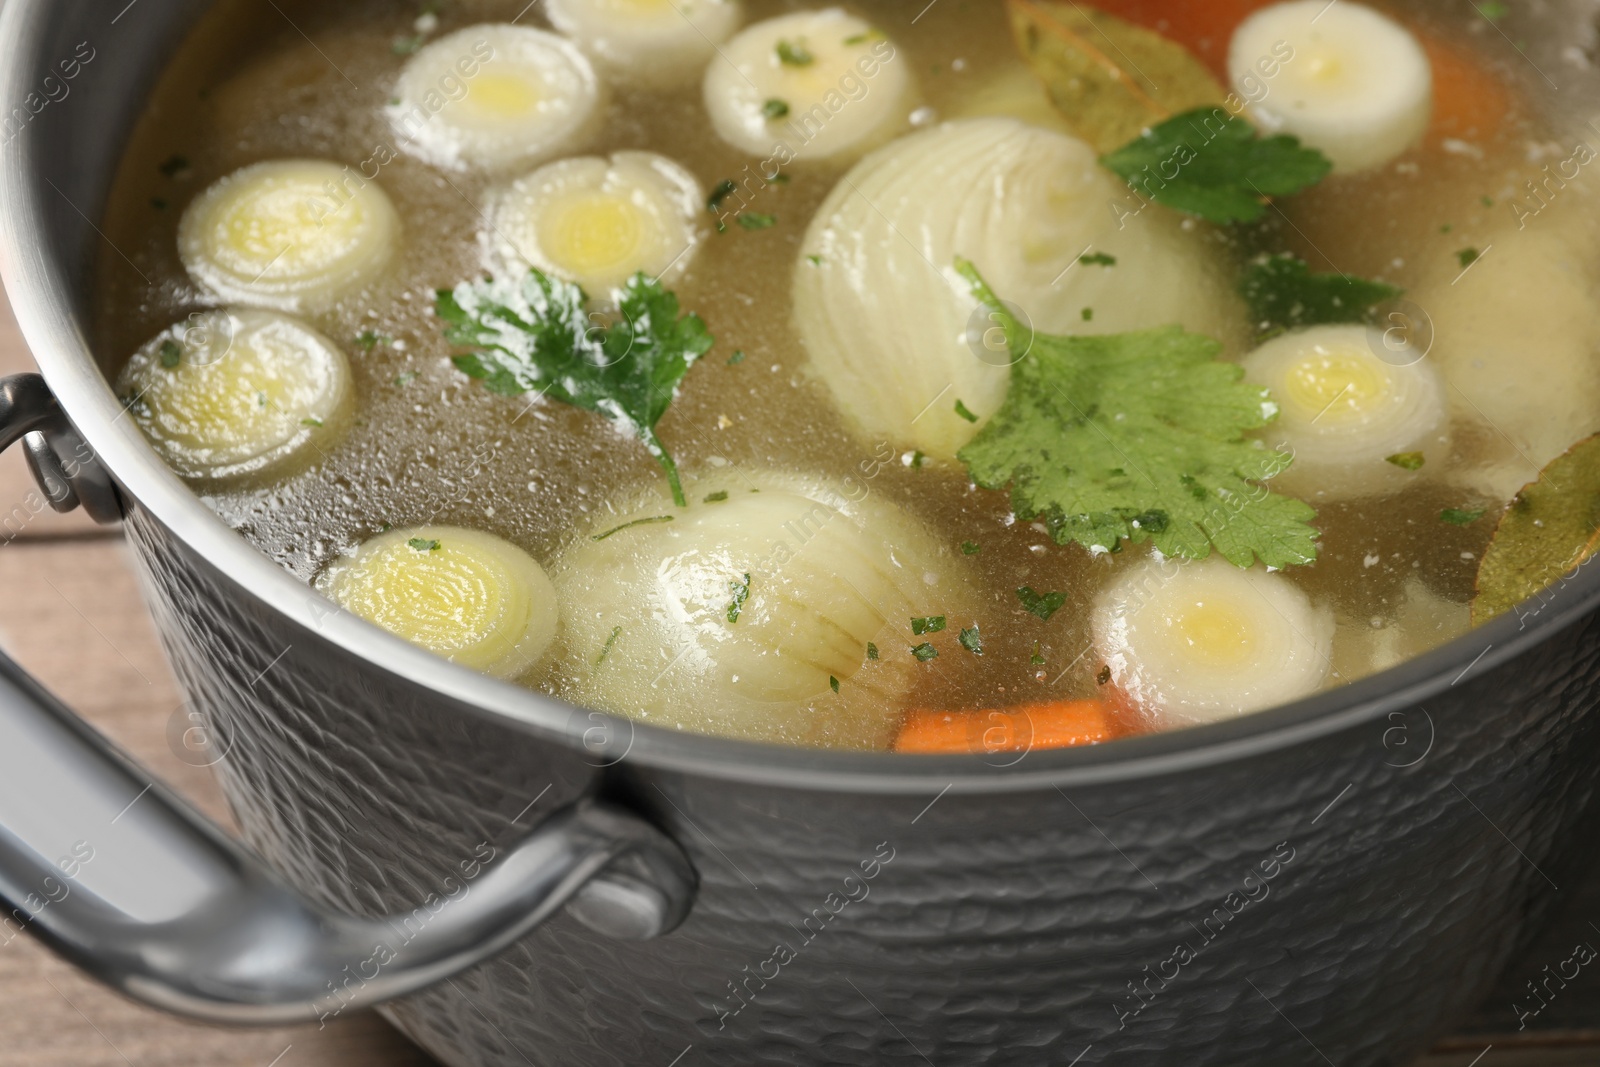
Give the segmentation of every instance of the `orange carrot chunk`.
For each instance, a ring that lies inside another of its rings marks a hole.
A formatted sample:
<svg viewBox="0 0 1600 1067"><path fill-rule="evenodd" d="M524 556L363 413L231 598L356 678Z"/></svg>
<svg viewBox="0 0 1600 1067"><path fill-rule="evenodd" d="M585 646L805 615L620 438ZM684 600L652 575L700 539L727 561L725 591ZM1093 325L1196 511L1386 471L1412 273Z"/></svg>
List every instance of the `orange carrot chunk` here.
<svg viewBox="0 0 1600 1067"><path fill-rule="evenodd" d="M1029 704L1009 708L972 711L911 710L893 747L896 752L933 754L1014 752L1097 744L1120 736L1117 726L1106 706L1095 700L1081 700Z"/></svg>

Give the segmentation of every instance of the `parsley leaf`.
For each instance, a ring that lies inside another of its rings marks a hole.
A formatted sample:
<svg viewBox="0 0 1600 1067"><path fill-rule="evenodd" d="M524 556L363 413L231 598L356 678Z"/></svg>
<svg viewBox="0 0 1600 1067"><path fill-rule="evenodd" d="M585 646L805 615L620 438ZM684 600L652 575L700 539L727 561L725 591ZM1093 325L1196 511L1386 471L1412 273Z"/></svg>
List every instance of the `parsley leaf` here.
<svg viewBox="0 0 1600 1067"><path fill-rule="evenodd" d="M1404 290L1384 283L1339 273L1312 273L1307 263L1290 254L1263 257L1252 263L1243 276L1239 288L1250 309L1253 322L1261 333L1324 324L1359 323L1374 321L1376 306L1399 296Z"/></svg>
<svg viewBox="0 0 1600 1067"><path fill-rule="evenodd" d="M432 552L438 550L441 546L441 542L435 539L411 538L407 543L409 547L415 551L426 553Z"/></svg>
<svg viewBox="0 0 1600 1067"><path fill-rule="evenodd" d="M1320 181L1330 173L1332 164L1320 151L1302 146L1297 138L1285 134L1261 138L1249 121L1229 115L1222 107L1204 107L1177 115L1148 130L1130 143L1102 157L1102 164L1125 179L1135 192L1158 203L1218 223L1250 222L1265 214L1264 197L1291 195Z"/></svg>
<svg viewBox="0 0 1600 1067"><path fill-rule="evenodd" d="M1486 509L1461 509L1449 508L1443 510L1440 515L1441 521L1455 526L1468 526L1476 522L1486 514Z"/></svg>
<svg viewBox="0 0 1600 1067"><path fill-rule="evenodd" d="M777 224L777 216L766 213L748 212L739 214L737 218L739 225L746 230L757 231L771 228Z"/></svg>
<svg viewBox="0 0 1600 1067"><path fill-rule="evenodd" d="M770 98L763 103L762 114L767 120L772 121L782 118L790 114L790 105L785 101L778 98Z"/></svg>
<svg viewBox="0 0 1600 1067"><path fill-rule="evenodd" d="M928 617L914 618L910 620L913 635L918 636L941 632L946 629L947 621L946 616Z"/></svg>
<svg viewBox="0 0 1600 1067"><path fill-rule="evenodd" d="M787 66L803 67L812 65L815 61L814 55L801 43L792 42L786 39L778 42L775 50L777 56L781 63Z"/></svg>
<svg viewBox="0 0 1600 1067"><path fill-rule="evenodd" d="M1175 326L1110 336L1074 337L1029 334L988 287L971 263L961 260L956 266L1005 330L1011 349L1028 353L1012 369L1012 382L1000 412L959 454L975 483L990 490L1011 486L1012 508L1023 521L1043 520L1058 544L1077 542L1095 551L1115 550L1121 540L1152 543L1165 555L1201 559L1215 549L1236 566L1249 567L1257 557L1272 567L1311 563L1316 555L1313 508L1257 484L1286 469L1293 457L1245 439L1246 432L1266 426L1278 413L1264 388L1242 383L1243 369L1217 359L1219 343Z"/></svg>
<svg viewBox="0 0 1600 1067"><path fill-rule="evenodd" d="M1098 265L1108 267L1114 266L1117 261L1115 257L1106 253L1093 253L1079 256L1079 262L1088 265Z"/></svg>
<svg viewBox="0 0 1600 1067"><path fill-rule="evenodd" d="M523 278L466 283L437 294L437 314L446 325L445 336L451 344L477 351L454 357L455 366L493 392L513 397L536 391L582 409L601 414L633 432L665 471L677 506L687 506L674 461L654 431L693 363L713 347L713 339L698 314L680 314L677 297L641 272L615 292L619 319L608 328L596 328L583 289L533 269Z"/></svg>
<svg viewBox="0 0 1600 1067"><path fill-rule="evenodd" d="M750 595L751 576L748 572L743 575L743 581L730 581L729 585L732 595L732 600L726 611L726 616L729 623L736 624Z"/></svg>
<svg viewBox="0 0 1600 1067"><path fill-rule="evenodd" d="M879 660L880 657L878 648L875 643L868 642L866 649L867 659L874 661Z"/></svg>
<svg viewBox="0 0 1600 1067"><path fill-rule="evenodd" d="M938 657L938 651L932 644L924 642L910 649L912 655L920 662L927 662Z"/></svg>
<svg viewBox="0 0 1600 1067"><path fill-rule="evenodd" d="M1386 457L1387 462L1408 471L1418 471L1425 465L1426 459L1424 453L1417 451L1400 453Z"/></svg>
<svg viewBox="0 0 1600 1067"><path fill-rule="evenodd" d="M963 628L960 632L958 640L961 646L973 654L979 656L983 655L983 644L979 626L975 624L970 628Z"/></svg>
<svg viewBox="0 0 1600 1067"><path fill-rule="evenodd" d="M1058 592L1039 594L1030 587L1025 586L1015 590L1024 609L1044 621L1048 621L1066 602L1065 594Z"/></svg>

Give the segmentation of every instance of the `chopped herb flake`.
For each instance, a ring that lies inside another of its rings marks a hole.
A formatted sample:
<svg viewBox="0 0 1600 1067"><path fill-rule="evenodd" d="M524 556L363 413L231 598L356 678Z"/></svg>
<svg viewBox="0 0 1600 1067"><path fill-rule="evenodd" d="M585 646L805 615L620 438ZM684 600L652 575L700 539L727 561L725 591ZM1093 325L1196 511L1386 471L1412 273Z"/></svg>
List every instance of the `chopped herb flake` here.
<svg viewBox="0 0 1600 1067"><path fill-rule="evenodd" d="M314 428L319 428L324 425L324 421L320 418L314 417L305 417L300 420L300 424L305 427Z"/></svg>
<svg viewBox="0 0 1600 1067"><path fill-rule="evenodd" d="M1030 659L1031 666L1042 666L1046 663L1046 659L1042 653L1040 642L1036 641Z"/></svg>
<svg viewBox="0 0 1600 1067"><path fill-rule="evenodd" d="M1483 195L1480 201L1485 208L1491 208L1495 206L1495 200L1491 197L1487 195Z"/></svg>
<svg viewBox="0 0 1600 1067"><path fill-rule="evenodd" d="M1339 273L1312 273L1307 263L1289 253L1259 258L1246 271L1239 285L1240 292L1249 306L1254 324L1262 334L1314 325L1370 322L1375 320L1377 306L1400 295L1403 290L1388 284Z"/></svg>
<svg viewBox="0 0 1600 1067"><path fill-rule="evenodd" d="M750 231L757 231L771 228L777 224L777 217L771 214L754 212L746 212L738 215L738 223L744 229Z"/></svg>
<svg viewBox="0 0 1600 1067"><path fill-rule="evenodd" d="M594 662L594 666L598 667L604 662L611 652L623 628L619 625L614 628Z"/></svg>
<svg viewBox="0 0 1600 1067"><path fill-rule="evenodd" d="M1464 269L1470 266L1480 257L1481 253L1477 249L1470 247L1462 249L1455 254L1461 267Z"/></svg>
<svg viewBox="0 0 1600 1067"><path fill-rule="evenodd" d="M926 461L926 456L922 451L918 450L913 453L910 464L913 469L922 469Z"/></svg>
<svg viewBox="0 0 1600 1067"><path fill-rule="evenodd" d="M1097 265L1107 267L1115 266L1117 262L1115 257L1107 253L1082 254L1079 258L1079 262L1086 265Z"/></svg>
<svg viewBox="0 0 1600 1067"><path fill-rule="evenodd" d="M968 409L962 400L957 399L954 406L954 410L957 415L970 423L976 423L980 418Z"/></svg>
<svg viewBox="0 0 1600 1067"><path fill-rule="evenodd" d="M1503 18L1509 13L1509 7L1499 0L1487 0L1476 5L1477 11L1486 19L1493 22Z"/></svg>
<svg viewBox="0 0 1600 1067"><path fill-rule="evenodd" d="M762 105L762 114L767 120L771 121L786 117L790 112L790 105L782 99L770 98Z"/></svg>
<svg viewBox="0 0 1600 1067"><path fill-rule="evenodd" d="M474 351L454 357L456 367L495 393L514 397L536 392L613 420L636 435L666 474L676 505L687 506L675 463L656 433L656 426L674 400L677 389L695 362L713 347L714 340L698 314L681 314L677 297L641 271L611 294L619 311L614 326L596 330L583 289L532 268L524 277L469 283L438 293L436 310L451 344Z"/></svg>
<svg viewBox="0 0 1600 1067"><path fill-rule="evenodd" d="M182 348L174 341L169 339L162 342L159 348L159 361L161 366L166 369L174 369L180 365L182 356Z"/></svg>
<svg viewBox="0 0 1600 1067"><path fill-rule="evenodd" d="M714 214L719 214L722 202L728 197L737 192L738 186L732 179L724 179L714 188L707 201L707 210Z"/></svg>
<svg viewBox="0 0 1600 1067"><path fill-rule="evenodd" d="M1387 462L1408 471L1415 471L1421 469L1425 464L1425 455L1421 452L1406 452L1393 455L1386 458Z"/></svg>
<svg viewBox="0 0 1600 1067"><path fill-rule="evenodd" d="M880 656L878 648L875 643L869 642L866 648L866 652L868 660L875 661L879 660Z"/></svg>
<svg viewBox="0 0 1600 1067"><path fill-rule="evenodd" d="M1130 143L1102 157L1101 163L1123 178L1137 195L1216 223L1253 222L1265 213L1265 198L1291 195L1319 182L1331 172L1332 164L1320 151L1302 146L1297 138L1287 135L1260 137L1251 122L1229 114L1224 108L1208 106L1180 114L1145 131ZM1168 179L1163 172L1177 169L1176 177Z"/></svg>
<svg viewBox="0 0 1600 1067"><path fill-rule="evenodd" d="M820 267L823 262L821 255L810 254L805 258L815 267Z"/></svg>
<svg viewBox="0 0 1600 1067"><path fill-rule="evenodd" d="M983 644L979 627L975 624L972 628L962 628L958 639L961 646L973 654L981 656L983 652Z"/></svg>
<svg viewBox="0 0 1600 1067"><path fill-rule="evenodd" d="M406 35L393 38L391 49L395 56L410 56L416 53L422 46L424 39L422 34Z"/></svg>
<svg viewBox="0 0 1600 1067"><path fill-rule="evenodd" d="M909 649L911 653L918 661L925 662L929 661L938 657L938 651L932 644L925 642Z"/></svg>
<svg viewBox="0 0 1600 1067"><path fill-rule="evenodd" d="M1041 595L1028 586L1024 586L1015 591L1024 609L1044 621L1048 621L1066 603L1066 595L1060 592L1053 592Z"/></svg>
<svg viewBox="0 0 1600 1067"><path fill-rule="evenodd" d="M801 44L784 39L779 41L776 47L776 55L781 63L788 66L803 67L812 65L815 61L814 55Z"/></svg>
<svg viewBox="0 0 1600 1067"><path fill-rule="evenodd" d="M971 541L965 541L961 546L962 553L969 556L976 555L981 552L981 547L978 543Z"/></svg>
<svg viewBox="0 0 1600 1067"><path fill-rule="evenodd" d="M591 540L598 542L603 541L618 533L637 526L655 524L666 523L674 521L674 515L664 515L637 519L610 529L597 535L592 535Z"/></svg>
<svg viewBox="0 0 1600 1067"><path fill-rule="evenodd" d="M712 493L706 496L703 502L708 504L722 502L729 499L729 495L728 491L725 490Z"/></svg>
<svg viewBox="0 0 1600 1067"><path fill-rule="evenodd" d="M441 547L440 541L434 539L412 538L407 541L409 547L418 552L430 553L437 550Z"/></svg>
<svg viewBox="0 0 1600 1067"><path fill-rule="evenodd" d="M830 675L829 681L831 690L836 694L840 692L840 684L837 677Z"/></svg>
<svg viewBox="0 0 1600 1067"><path fill-rule="evenodd" d="M1476 522L1486 514L1486 509L1444 509L1440 514L1441 521L1456 526L1467 526Z"/></svg>
<svg viewBox="0 0 1600 1067"><path fill-rule="evenodd" d="M1082 321L1087 322L1093 321L1094 315L1094 309L1089 307L1084 307L1081 312Z"/></svg>
<svg viewBox="0 0 1600 1067"><path fill-rule="evenodd" d="M370 351L379 344L387 346L393 343L393 338L368 329L358 336L357 345L365 351Z"/></svg>
<svg viewBox="0 0 1600 1067"><path fill-rule="evenodd" d="M750 594L751 577L750 573L744 573L742 582L733 581L729 583L732 594L732 600L727 609L726 613L729 624L737 623Z"/></svg>
<svg viewBox="0 0 1600 1067"><path fill-rule="evenodd" d="M158 166L159 172L168 179L175 179L188 176L190 169L190 164L186 157L176 154L171 156Z"/></svg>
<svg viewBox="0 0 1600 1067"><path fill-rule="evenodd" d="M406 372L397 376L393 381L394 385L402 388L417 378L416 373Z"/></svg>
<svg viewBox="0 0 1600 1067"><path fill-rule="evenodd" d="M746 358L746 353L742 350L735 350L729 357L725 363L730 366L741 364Z"/></svg>
<svg viewBox="0 0 1600 1067"><path fill-rule="evenodd" d="M914 635L919 636L941 632L946 629L947 619L943 616L914 618L910 620L911 628Z"/></svg>

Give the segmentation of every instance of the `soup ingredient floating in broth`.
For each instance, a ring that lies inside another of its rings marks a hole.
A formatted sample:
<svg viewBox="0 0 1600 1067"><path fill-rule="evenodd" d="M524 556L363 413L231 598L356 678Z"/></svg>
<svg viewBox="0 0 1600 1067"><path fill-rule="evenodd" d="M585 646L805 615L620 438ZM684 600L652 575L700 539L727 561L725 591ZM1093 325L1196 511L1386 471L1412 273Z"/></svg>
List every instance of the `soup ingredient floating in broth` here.
<svg viewBox="0 0 1600 1067"><path fill-rule="evenodd" d="M588 58L572 43L547 31L506 24L482 24L453 32L427 45L406 62L387 113L401 140L402 149L441 169L504 172L541 162L577 146L591 130L600 113L601 85Z"/></svg>
<svg viewBox="0 0 1600 1067"><path fill-rule="evenodd" d="M618 152L609 160L599 157L573 158L550 164L512 183L494 196L489 237L501 263L515 266L517 274L531 266L596 292L609 292L640 271L669 284L686 270L701 237L696 223L705 198L694 176L668 158L650 152Z"/></svg>
<svg viewBox="0 0 1600 1067"><path fill-rule="evenodd" d="M250 165L214 183L188 206L177 231L179 254L192 279L209 294L226 301L263 306L289 312L314 313L327 310L345 296L372 283L389 268L401 241L401 222L391 202L380 186L336 163L313 160L281 160Z"/></svg>
<svg viewBox="0 0 1600 1067"><path fill-rule="evenodd" d="M332 564L317 580L317 588L340 606L398 636L464 666L505 679L515 679L528 673L553 641L559 624L555 592L543 569L522 550L490 534L447 526L429 526L388 532L365 543L355 553Z"/></svg>
<svg viewBox="0 0 1600 1067"><path fill-rule="evenodd" d="M677 297L641 273L613 294L619 311L612 326L598 330L588 308L588 298L579 286L552 278L535 268L519 278L469 283L438 293L436 309L451 344L477 350L453 360L459 369L494 392L513 397L534 392L610 418L637 436L666 473L675 504L687 506L675 462L657 437L655 427L676 396L676 390L696 360L715 343L698 314L680 314Z"/></svg>
<svg viewBox="0 0 1600 1067"><path fill-rule="evenodd" d="M765 169L825 159L873 147L907 125L917 88L906 59L887 36L871 24L838 8L781 16L749 26L721 48L721 56L707 68L704 86L705 104L718 135L738 149L773 160Z"/></svg>
<svg viewBox="0 0 1600 1067"><path fill-rule="evenodd" d="M1243 339L1244 310L1198 232L1185 232L1176 216L1153 212L1123 227L1108 207L1126 195L1082 141L1002 117L958 121L900 139L861 161L820 207L800 248L793 284L796 323L815 372L865 440L883 440L949 461L1002 406L1015 359L996 323L980 311L970 283L952 267L957 255L974 260L1040 330L1062 333L1113 333L1176 323L1199 333Z"/></svg>
<svg viewBox="0 0 1600 1067"><path fill-rule="evenodd" d="M555 28L572 38L601 66L607 75L621 81L664 87L691 82L699 77L718 50L739 25L743 17L742 5L734 0L546 0L546 12Z"/></svg>
<svg viewBox="0 0 1600 1067"><path fill-rule="evenodd" d="M1091 616L1095 650L1107 668L1114 693L1155 726L1179 726L1217 721L1276 706L1312 694L1321 687L1329 669L1334 623L1330 614L1314 608L1307 596L1284 577L1261 569L1240 570L1217 560L1190 563L1156 559L1131 566L1098 600Z"/></svg>
<svg viewBox="0 0 1600 1067"><path fill-rule="evenodd" d="M1292 134L1329 157L1338 172L1354 172L1383 165L1407 150L1427 130L1432 104L1432 70L1426 53L1410 32L1385 15L1350 0L1330 5L1326 0L1296 0L1263 8L1239 25L1229 49L1229 69L1236 87L1245 96L1245 79L1258 77L1258 62L1288 42L1294 58L1281 64L1268 92L1249 107L1249 115L1266 131Z"/></svg>
<svg viewBox="0 0 1600 1067"><path fill-rule="evenodd" d="M1116 738L1120 732L1107 706L1098 701L1083 700L1032 704L1011 708L953 712L947 711L914 710L908 713L893 746L896 752L926 754L1030 752L1038 750L1099 744Z"/></svg>
<svg viewBox="0 0 1600 1067"><path fill-rule="evenodd" d="M970 264L958 267L1003 327L1009 350L1021 353L1004 407L960 455L976 484L991 489L1011 488L1013 510L1022 520L1042 519L1058 544L1077 542L1097 553L1117 550L1124 539L1152 543L1164 555L1203 560L1214 548L1239 568L1259 561L1276 568L1311 563L1316 557L1316 532L1308 523L1316 513L1303 502L1270 491L1263 483L1288 467L1293 457L1245 439L1245 433L1266 426L1278 412L1264 388L1243 383L1241 367L1216 359L1221 347L1211 339L1171 327L1104 337L1062 337L1033 332L1018 322Z"/></svg>
<svg viewBox="0 0 1600 1067"><path fill-rule="evenodd" d="M954 573L954 556L915 519L851 481L839 486L808 477L748 470L696 484L690 508L677 511L658 489L630 502L564 549L551 571L563 605L564 627L557 672L563 698L664 726L755 740L873 749L888 748L912 682L923 672L936 669L913 656L907 619L943 614L967 619L975 598Z"/></svg>
<svg viewBox="0 0 1600 1067"><path fill-rule="evenodd" d="M1387 348L1383 329L1361 325L1318 326L1273 338L1243 360L1247 380L1267 388L1281 412L1265 435L1275 448L1295 456L1293 465L1276 480L1279 487L1318 502L1394 491L1413 481L1427 459L1442 463L1449 451L1447 410L1443 384L1424 351L1407 345Z"/></svg>
<svg viewBox="0 0 1600 1067"><path fill-rule="evenodd" d="M138 350L123 369L116 386L136 423L169 465L182 476L194 479L219 479L266 472L283 473L291 461L306 461L319 439L325 443L342 427L351 395L346 357L332 342L302 322L274 312L247 308L205 312L170 328Z"/></svg>

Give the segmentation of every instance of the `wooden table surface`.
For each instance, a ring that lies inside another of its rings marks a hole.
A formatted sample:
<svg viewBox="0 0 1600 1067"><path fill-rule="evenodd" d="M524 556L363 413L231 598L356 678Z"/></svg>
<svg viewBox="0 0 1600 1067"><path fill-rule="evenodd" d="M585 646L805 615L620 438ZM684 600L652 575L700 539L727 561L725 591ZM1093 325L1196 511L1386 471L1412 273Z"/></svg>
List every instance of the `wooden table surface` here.
<svg viewBox="0 0 1600 1067"><path fill-rule="evenodd" d="M35 514L40 499L16 450L0 460L0 646L147 767L221 821L228 822L227 808L209 772L186 765L168 746L168 722L184 714L183 700L157 642L118 532L96 527L80 515ZM18 937L0 948L0 1067L427 1067L433 1062L372 1015L345 1018L325 1028L232 1031L180 1022L133 1004L86 979L27 937ZM1563 961L1576 943L1600 937L1588 920L1600 920L1600 877L1576 892L1560 922L1506 976L1472 1023L1413 1067L1543 1067L1600 1063L1600 967L1587 970L1519 1034L1510 1002L1544 963ZM0 376L33 368L8 310L0 301Z"/></svg>

